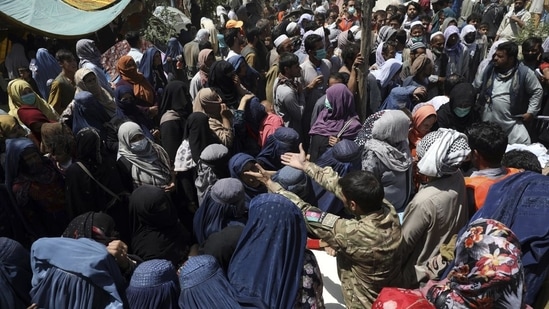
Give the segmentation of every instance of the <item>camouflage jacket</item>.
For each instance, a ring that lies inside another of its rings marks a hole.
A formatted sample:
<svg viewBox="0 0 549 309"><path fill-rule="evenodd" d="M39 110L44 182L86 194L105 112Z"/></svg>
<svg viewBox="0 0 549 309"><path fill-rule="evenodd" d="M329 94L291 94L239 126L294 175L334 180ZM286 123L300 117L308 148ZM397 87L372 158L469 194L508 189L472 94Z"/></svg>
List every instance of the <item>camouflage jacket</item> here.
<svg viewBox="0 0 549 309"><path fill-rule="evenodd" d="M401 230L398 215L393 207L386 200L382 210L352 219L344 219L332 214L324 212L318 208L306 203L293 193L283 189L278 183L270 181L268 185L270 191L283 195L296 204L302 211L307 224L308 231L325 241L332 247L338 250L337 257L338 271L347 308L371 308L372 304L383 287L393 285L399 274L399 267L400 259L397 252L401 237ZM309 162L304 172L326 189L334 193L338 198L342 199L343 195L338 183L339 175L329 167L321 168Z"/></svg>

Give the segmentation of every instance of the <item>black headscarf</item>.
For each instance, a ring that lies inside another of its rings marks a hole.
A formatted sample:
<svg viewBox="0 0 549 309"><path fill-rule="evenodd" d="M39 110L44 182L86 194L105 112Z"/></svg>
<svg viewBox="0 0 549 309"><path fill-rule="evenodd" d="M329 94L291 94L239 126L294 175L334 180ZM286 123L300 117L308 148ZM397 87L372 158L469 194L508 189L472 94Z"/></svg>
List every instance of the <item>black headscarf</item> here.
<svg viewBox="0 0 549 309"><path fill-rule="evenodd" d="M116 113L116 117L123 119L128 119L140 125L147 136L151 138L149 131L150 129L154 128L154 124L152 120L146 117L143 113L137 106L137 99L133 95L133 87L126 85L121 85L116 88L115 93L115 101L117 106ZM122 101L123 96L128 93L132 94L132 99L127 101Z"/></svg>
<svg viewBox="0 0 549 309"><path fill-rule="evenodd" d="M65 230L62 235L64 237L77 239L80 238L89 238L106 245L111 241L118 238L117 232L115 232L115 222L110 216L104 213L92 212L88 212L74 218Z"/></svg>
<svg viewBox="0 0 549 309"><path fill-rule="evenodd" d="M84 128L77 132L76 137L77 159L87 165L94 166L102 163L101 146L101 139L98 130L92 127L88 127Z"/></svg>
<svg viewBox="0 0 549 309"><path fill-rule="evenodd" d="M104 211L114 219L118 230L122 234L124 242L127 238L127 200L124 198L126 189L124 180L120 175L114 155L104 152L103 145L97 130L93 128L89 127L79 131L76 136L77 160L92 174L96 181L92 180L86 172L78 165L74 164L69 167L66 172L66 193L67 203L66 208L71 216L79 215L89 211ZM114 202L113 196L98 185L97 182L102 184L113 192L118 195L120 199Z"/></svg>
<svg viewBox="0 0 549 309"><path fill-rule="evenodd" d="M222 231L212 233L204 243L202 247L199 249L199 253L214 256L226 274L232 256L242 233L244 227L240 225L230 225L221 230Z"/></svg>
<svg viewBox="0 0 549 309"><path fill-rule="evenodd" d="M450 93L450 99L449 103L442 105L437 112L437 122L440 128L448 128L456 130L463 133L468 126L481 120L479 111L475 107L475 93L473 86L469 83L460 83L453 88ZM457 102L471 102L471 111L464 117L459 117L455 114L454 109L456 106Z"/></svg>
<svg viewBox="0 0 549 309"><path fill-rule="evenodd" d="M185 260L188 253L188 247L190 240L190 234L179 221L175 210L168 195L161 189L157 187L149 185L143 185L134 190L130 198L130 204L129 209L132 233L132 239L131 244L132 252L144 260L159 259L165 259L170 261L177 267L181 262Z"/></svg>
<svg viewBox="0 0 549 309"><path fill-rule="evenodd" d="M169 82L164 90L161 102L159 108L159 116L161 117L169 110L173 110L182 118L187 118L192 111L192 100L189 93L189 88L187 84L182 81L174 80Z"/></svg>
<svg viewBox="0 0 549 309"><path fill-rule="evenodd" d="M212 63L208 77L208 82L209 86L215 90L219 95L222 99L223 103L227 104L228 107L233 108L238 108L238 96L237 89L233 81L233 76L236 74L233 66L228 62L223 60Z"/></svg>
<svg viewBox="0 0 549 309"><path fill-rule="evenodd" d="M199 161L202 151L208 146L212 144L221 144L220 140L214 132L210 129L209 122L209 117L205 114L201 112L194 112L188 117L186 125L186 130L184 138L188 139L193 159L196 163Z"/></svg>

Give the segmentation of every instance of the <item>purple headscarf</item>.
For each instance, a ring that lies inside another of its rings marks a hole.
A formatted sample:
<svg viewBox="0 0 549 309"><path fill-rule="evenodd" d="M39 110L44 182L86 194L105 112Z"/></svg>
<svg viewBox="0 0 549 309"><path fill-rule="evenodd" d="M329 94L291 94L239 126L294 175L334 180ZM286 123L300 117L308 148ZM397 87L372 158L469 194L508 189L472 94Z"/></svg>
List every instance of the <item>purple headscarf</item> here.
<svg viewBox="0 0 549 309"><path fill-rule="evenodd" d="M463 48L461 44L461 40L459 39L456 44L452 46L448 46L448 41L451 35L456 34L457 34L459 38L460 34L460 33L459 29L455 26L451 25L452 26L448 26L444 32L445 42L445 49L447 53L455 53L458 55L460 55Z"/></svg>
<svg viewBox="0 0 549 309"><path fill-rule="evenodd" d="M326 94L326 98L331 108L324 108L319 114L317 120L312 127L309 134L313 135L332 136L337 136L339 132L343 129L347 121L351 121L340 137L353 140L357 135L361 127L360 121L356 112L353 94L347 89L346 85L342 84L335 84L327 89Z"/></svg>

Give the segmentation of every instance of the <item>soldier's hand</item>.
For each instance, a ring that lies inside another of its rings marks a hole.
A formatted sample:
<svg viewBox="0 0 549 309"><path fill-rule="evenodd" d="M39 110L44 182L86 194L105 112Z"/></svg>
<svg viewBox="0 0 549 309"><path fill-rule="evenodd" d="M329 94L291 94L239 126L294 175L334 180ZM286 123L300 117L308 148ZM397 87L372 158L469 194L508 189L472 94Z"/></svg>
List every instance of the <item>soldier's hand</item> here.
<svg viewBox="0 0 549 309"><path fill-rule="evenodd" d="M293 167L297 169L304 170L307 162L307 157L301 143L300 143L299 147L300 151L300 153L286 153L281 156L281 162L285 165L287 165Z"/></svg>
<svg viewBox="0 0 549 309"><path fill-rule="evenodd" d="M271 180L272 175L273 175L277 172L273 171L269 171L265 170L262 166L256 163L255 165L259 172L249 171L244 172L245 175L251 176L257 179L257 180L265 185Z"/></svg>

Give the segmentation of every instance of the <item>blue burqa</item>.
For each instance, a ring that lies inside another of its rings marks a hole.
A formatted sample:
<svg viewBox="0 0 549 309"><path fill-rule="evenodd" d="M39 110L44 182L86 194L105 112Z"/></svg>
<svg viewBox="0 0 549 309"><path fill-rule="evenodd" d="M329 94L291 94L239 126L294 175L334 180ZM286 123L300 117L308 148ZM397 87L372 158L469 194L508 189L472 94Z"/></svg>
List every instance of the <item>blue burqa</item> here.
<svg viewBox="0 0 549 309"><path fill-rule="evenodd" d="M228 274L229 281L236 290L239 297L259 298L269 308L286 309L294 308L298 291L301 287L301 275L303 268L304 252L306 244L306 229L302 213L290 200L279 194L260 194L252 200L249 207L249 218L229 265Z"/></svg>
<svg viewBox="0 0 549 309"><path fill-rule="evenodd" d="M113 256L110 255L104 245L88 238L73 239L69 238L41 238L34 242L31 249L31 267L33 272L31 296L32 302L38 304L38 308L73 308L88 309L101 308L112 309L123 308L126 302L124 293L125 283L119 268Z"/></svg>

